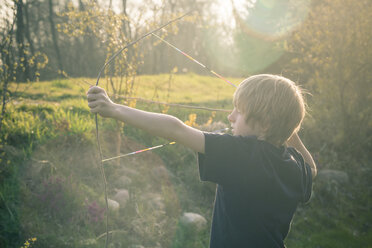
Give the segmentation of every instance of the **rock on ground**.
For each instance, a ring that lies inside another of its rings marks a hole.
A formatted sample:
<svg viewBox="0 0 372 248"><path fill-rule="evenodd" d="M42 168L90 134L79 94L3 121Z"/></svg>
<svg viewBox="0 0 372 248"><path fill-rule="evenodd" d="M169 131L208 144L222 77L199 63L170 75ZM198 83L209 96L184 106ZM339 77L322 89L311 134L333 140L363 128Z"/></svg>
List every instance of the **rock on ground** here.
<svg viewBox="0 0 372 248"><path fill-rule="evenodd" d="M110 199L108 199L108 205L109 209L115 211L119 210L120 206L120 205L117 201Z"/></svg>
<svg viewBox="0 0 372 248"><path fill-rule="evenodd" d="M116 189L117 193L114 195L113 199L119 203L121 208L124 208L126 205L129 199L129 194L128 190L124 189Z"/></svg>
<svg viewBox="0 0 372 248"><path fill-rule="evenodd" d="M197 213L185 212L180 219L180 223L184 226L188 228L194 229L198 231L199 231L205 228L207 224L207 222L205 218Z"/></svg>

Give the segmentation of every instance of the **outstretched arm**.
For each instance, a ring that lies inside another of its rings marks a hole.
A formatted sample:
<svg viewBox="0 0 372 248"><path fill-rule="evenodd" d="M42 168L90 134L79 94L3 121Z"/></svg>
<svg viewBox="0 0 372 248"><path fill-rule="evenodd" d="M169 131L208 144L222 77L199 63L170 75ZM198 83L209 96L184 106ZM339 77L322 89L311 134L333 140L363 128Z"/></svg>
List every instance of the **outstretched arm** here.
<svg viewBox="0 0 372 248"><path fill-rule="evenodd" d="M294 147L295 149L301 153L306 163L310 165L312 173L312 177L315 178L317 171L316 165L310 153L302 142L297 133L294 133L287 142L287 145L290 146Z"/></svg>
<svg viewBox="0 0 372 248"><path fill-rule="evenodd" d="M158 136L184 145L197 152L204 153L204 135L201 131L188 126L178 119L170 115L148 112L128 107L128 106L117 104L111 101L104 89L96 86L90 88L87 93L88 105L90 108L92 113L96 113L102 116L115 119L144 130L155 136Z"/></svg>

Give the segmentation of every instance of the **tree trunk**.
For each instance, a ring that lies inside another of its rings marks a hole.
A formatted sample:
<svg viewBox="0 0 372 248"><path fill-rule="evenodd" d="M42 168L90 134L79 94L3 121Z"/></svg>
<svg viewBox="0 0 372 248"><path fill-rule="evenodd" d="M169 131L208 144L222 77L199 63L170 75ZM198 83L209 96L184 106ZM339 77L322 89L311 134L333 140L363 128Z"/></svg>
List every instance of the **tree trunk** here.
<svg viewBox="0 0 372 248"><path fill-rule="evenodd" d="M33 56L35 53L34 44L32 38L31 40L30 29L30 22L29 18L28 9L29 3L26 3L24 6L25 11L26 23L26 36L27 40L30 45L31 55Z"/></svg>
<svg viewBox="0 0 372 248"><path fill-rule="evenodd" d="M129 23L128 19L127 21L126 19L123 24L123 31L127 40L130 40L132 38L131 29ZM126 10L127 8L127 0L123 0L123 13L125 17L128 17Z"/></svg>
<svg viewBox="0 0 372 248"><path fill-rule="evenodd" d="M35 53L35 50L33 40L31 39L30 30L30 22L29 18L28 9L29 3L26 3L24 6L26 22L25 29L26 32L25 32L27 40L30 46L31 56L33 57ZM31 66L30 70L32 76L34 73L34 66Z"/></svg>
<svg viewBox="0 0 372 248"><path fill-rule="evenodd" d="M7 98L8 88L8 77L5 77L3 82L2 93L2 97L0 121L0 135L1 133L1 132L3 121L5 115L6 109ZM7 73L6 71L5 73Z"/></svg>
<svg viewBox="0 0 372 248"><path fill-rule="evenodd" d="M2 88L2 92L0 122L0 135L1 133L2 127L4 116L5 116L7 99L9 79L13 77L13 75L14 67L13 69L14 60L12 64L11 59L11 50L13 39L14 25L16 21L16 19L14 19L10 27L10 29L8 35L9 39L4 39L0 45L0 58L5 62L2 66L3 71L2 80L0 81ZM4 38L8 36L4 34ZM9 66L4 66L4 65L8 65Z"/></svg>
<svg viewBox="0 0 372 248"><path fill-rule="evenodd" d="M58 64L60 70L63 70L63 65L61 56L58 44L58 34L56 31L53 16L54 16L53 9L53 4L52 0L48 0L49 4L49 19L51 30L52 37L55 50L57 58Z"/></svg>
<svg viewBox="0 0 372 248"><path fill-rule="evenodd" d="M24 37L25 29L23 19L23 2L24 1L20 0L19 1L15 1L15 2L17 9L16 17L17 21L16 22L17 26L16 35L16 41L18 48L19 59L20 63L18 68L17 70L17 81L26 81L26 80L31 78L30 75L29 67L27 57L25 51L24 41ZM19 78L18 76L19 74L20 76Z"/></svg>

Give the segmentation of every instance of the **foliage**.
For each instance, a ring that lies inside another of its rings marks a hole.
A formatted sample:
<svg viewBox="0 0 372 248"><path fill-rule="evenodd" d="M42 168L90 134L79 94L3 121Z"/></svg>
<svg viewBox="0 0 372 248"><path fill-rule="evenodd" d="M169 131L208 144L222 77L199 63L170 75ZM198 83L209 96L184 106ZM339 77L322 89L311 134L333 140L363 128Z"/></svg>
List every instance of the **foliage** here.
<svg viewBox="0 0 372 248"><path fill-rule="evenodd" d="M58 30L72 37L78 37L84 35L89 35L93 36L103 44L105 44L106 50L106 62L123 46L131 40L130 34L122 31L124 25L129 21L127 16L124 14L116 14L110 10L106 11L102 9L95 3L90 3L85 6L86 10L81 12L70 3L66 12L62 12L60 15L67 18L67 22L57 25ZM108 75L106 85L107 89L109 84L114 94L129 96L133 94L134 81L138 67L141 61L137 43L125 51L114 60L110 62L111 64L105 69L104 73Z"/></svg>
<svg viewBox="0 0 372 248"><path fill-rule="evenodd" d="M32 244L37 241L37 239L35 236L34 238L30 238L25 241L24 246L21 246L21 248L27 248L32 247Z"/></svg>
<svg viewBox="0 0 372 248"><path fill-rule="evenodd" d="M325 144L330 145L326 148L337 147L342 157L342 151L364 159L370 159L369 152L372 148L372 127L371 123L372 109L372 83L371 56L372 36L370 29L372 22L370 15L372 8L369 1L313 1L313 5L306 21L293 35L286 46L292 57L288 70L304 84L313 95L309 105L318 111L311 112L313 119L311 128L312 136L317 138L310 143L319 146Z"/></svg>
<svg viewBox="0 0 372 248"><path fill-rule="evenodd" d="M1 151L5 155L1 164L1 224L8 229L0 232L0 244L5 247L22 246L29 237L38 237L32 246L43 247L52 244L56 247L102 247L105 230L102 223L103 205L102 188L96 162L93 119L86 106L84 91L75 81L66 81L39 82L32 84L28 91L10 105L3 131L8 145ZM154 151L162 160L148 153L126 158L117 168L113 162L105 167L109 181L109 193L113 195L118 184L114 183L122 174L131 175L132 185L129 189L130 197L125 208L116 212L110 211L111 244L120 247L135 245L170 247L208 247L209 230L193 235L178 225L178 218L183 211L191 211L203 214L210 224L215 185L200 182L195 167L195 153L177 144L163 149ZM341 155L335 150L326 149L328 153L322 152L317 157L323 163L332 162L335 168L359 168L350 174L350 184L341 185L336 183L315 181L313 198L309 205L300 207L296 214L290 234L286 242L288 247L368 247L371 241L371 193L369 181L371 171L366 161L361 162L351 154ZM157 100L231 109L231 96L234 89L226 84L217 84L215 78L188 74L174 76L171 87L167 85L170 75L140 76L139 97ZM194 126L202 127L218 121L227 122L225 113L183 109L170 106L166 113L174 115ZM126 138L124 151L131 151L166 142L125 125L125 134L136 141ZM111 120L99 120L105 156L112 155L114 149L112 129L114 125ZM317 141L312 140L311 131L317 131L314 118L306 120L304 129L305 143L316 149ZM162 113L165 109L160 105L137 101L136 107ZM161 161L165 161L169 177L153 176L164 169L152 170ZM157 209L157 201L149 205L149 200L160 194L164 209ZM324 111L322 107L312 103L312 116ZM22 91L28 85L19 85L18 90ZM145 163L139 156L150 158ZM17 88L12 84L9 89ZM235 82L241 79L231 79Z"/></svg>
<svg viewBox="0 0 372 248"><path fill-rule="evenodd" d="M238 59L235 67L238 72L246 74L253 74L265 72L285 54L282 44L290 35L293 30L300 26L307 16L310 1L306 0L295 1L291 0L276 1L271 0L267 1L249 1L245 3L243 8L238 10L233 4L233 12L237 28L233 32L235 55Z"/></svg>
<svg viewBox="0 0 372 248"><path fill-rule="evenodd" d="M49 58L48 66L39 70L44 80L59 77L64 73L74 76L85 76L94 77L108 56L147 31L175 17L188 12L193 11L179 23L171 25L157 34L171 37L171 41L176 43L193 55L198 55L201 59L214 61L205 50L217 40L205 42L203 35L212 17L210 12L211 0L153 1L146 0L141 2L129 1L107 2L83 1L20 1L4 0L0 10L3 15L0 22L1 40L5 42L9 30L14 30L10 36L14 46L23 46L25 56L16 50L12 55L17 62L22 57L29 58L38 53L45 55ZM198 66L188 62L178 54L167 47L154 38L150 37L138 44L140 53L134 49L126 50L127 60L137 56L139 64L135 67L129 67L119 61L113 64L112 71L106 71L113 76L115 70L123 75L126 70L136 70L141 73L167 73L175 66L193 71L199 70ZM31 73L37 62L35 61L34 65L23 63L29 67ZM17 73L21 74L22 71L20 67ZM36 77L28 77L32 81ZM17 37L17 42L13 39ZM174 63L169 63L170 59ZM141 63L146 60L146 64Z"/></svg>
<svg viewBox="0 0 372 248"><path fill-rule="evenodd" d="M40 75L39 71L45 67L48 62L48 57L44 54L40 52L31 52L29 43L26 43L18 37L20 32L19 23L19 16L17 15L16 6L22 5L22 1L15 1L15 6L8 6L7 2L4 7L9 7L11 12L13 13L14 18L11 23L9 16L1 17L0 22L6 24L0 27L2 35L0 45L0 84L1 102L0 125L0 131L2 128L3 122L6 112L6 105L10 100L11 95L8 89L8 86L11 81L15 81L19 82L23 81L38 80ZM14 41L14 27L17 20L17 27L16 44Z"/></svg>
<svg viewBox="0 0 372 248"><path fill-rule="evenodd" d="M41 247L52 244L58 247L71 246L78 247L87 246L96 247L103 243L103 238L93 239L104 233L103 222L104 205L98 171L95 165L94 121L86 105L85 92L77 82L85 79L74 80L58 80L46 82L36 82L30 85L11 83L9 89L24 93L20 95L14 94L14 99L9 106L8 116L4 120L3 136L6 140L6 145L2 150L0 177L2 182L0 189L2 209L0 213L2 226L6 232L0 231L0 242L3 247L21 246L30 237L38 237L32 246ZM154 187L163 198L164 211L154 211L154 207L148 204L148 199L138 198L141 194L150 192L144 188L153 177L150 170L143 164L132 164L140 172L142 176L132 179L137 186L129 189L138 196L130 200L127 207L119 213L110 212L110 230L119 230L113 238L112 244L128 245L141 243L151 245L157 242L168 248L178 234L179 241L183 231L178 229L177 220L182 208L202 212L193 202L192 198L186 200L178 194L193 195L181 186L174 187L168 180L157 182ZM231 86L215 84L215 79L191 74L189 75L173 75L173 80L169 81L170 75L149 76L139 77L142 97L154 96L154 88L159 89L155 100L172 102L179 101L184 103L188 100L206 102L214 99L220 99L215 103L231 106L231 100L224 99L233 92ZM196 185L196 190L204 188L198 184L198 177L192 167L188 166L188 172L182 170L183 166L179 164L178 150L175 146L168 153L176 164L174 172L186 178ZM126 133L146 145L158 144L164 141L150 137L144 133L126 126ZM223 117L221 113L210 113L197 109L194 122L197 126ZM186 121L193 111L170 107L166 111ZM201 82L205 85L200 93L188 98L181 93L188 89L191 96L190 85L197 85ZM161 112L165 111L162 105L149 105L138 101L137 107ZM100 130L104 133L111 131L115 124L108 120L100 120ZM110 134L103 143L107 156L115 149ZM188 149L181 149L185 164L194 163L194 156ZM105 169L109 179L114 180L118 174L112 166ZM134 226L137 234L129 239L124 233L132 233ZM203 243L208 243L208 235L202 235ZM108 184L112 193L115 184ZM189 172L196 174L193 178L188 177ZM225 93L221 93L216 89L225 89ZM181 200L184 205L174 204ZM55 228L67 226L71 228Z"/></svg>
<svg viewBox="0 0 372 248"><path fill-rule="evenodd" d="M371 190L372 108L371 42L372 8L368 0L356 1L326 0L300 1L257 1L253 7L252 0L247 6L248 15L237 21L239 27L234 33L234 43L224 44L220 38L225 35L209 11L212 0L146 1L140 6L132 2L119 8L86 1L5 1L0 7L3 14L0 21L0 89L2 106L0 128L0 247L101 247L104 239L104 203L97 165L94 136L95 126L85 100L86 84L94 85L94 79L76 79L36 82L42 73L43 78L72 75L95 76L101 65L123 46L143 33L181 13L195 8L199 10L159 34L205 64L225 75L272 71L281 72L304 85L314 95L308 99L310 117L306 119L301 135L315 157L319 169L332 168L346 171L350 178L350 183L315 181L313 199L308 205L299 207L286 243L288 247L369 247L372 242ZM195 235L177 224L181 211L191 211L203 214L210 223L215 185L200 182L194 165L196 157L192 151L179 145L173 145L153 152L162 158L146 153L108 164L105 168L109 180L109 194L114 195L120 174L131 175L130 196L126 207L117 212L110 211L109 221L112 245L116 247L143 245L147 247L208 247L208 230ZM194 127L203 128L216 122L227 123L225 113L183 109L179 107L149 103L140 99L229 109L234 88L215 79L184 72L193 71L204 73L199 67L159 41L149 38L125 51L104 71L105 79L100 83L115 100L141 109L174 115ZM166 142L129 126L124 127L110 120L99 120L104 152L107 156L161 144ZM57 41L52 35L54 28L59 30ZM172 74L141 75L168 71ZM59 49L62 63L63 69L57 61ZM239 66L233 63L235 57L240 57ZM161 174L164 169L164 161L168 177ZM149 199L160 199L149 204ZM270 18L261 18L269 13ZM235 83L242 79L231 79Z"/></svg>
<svg viewBox="0 0 372 248"><path fill-rule="evenodd" d="M299 208L296 214L292 224L291 230L286 242L288 247L335 247L370 247L372 239L371 218L370 210L372 202L372 193L365 179L371 176L371 171L367 172L359 172L355 179L346 184L341 184L335 181L315 181L313 195L310 202L306 205ZM353 164L357 163L354 160Z"/></svg>

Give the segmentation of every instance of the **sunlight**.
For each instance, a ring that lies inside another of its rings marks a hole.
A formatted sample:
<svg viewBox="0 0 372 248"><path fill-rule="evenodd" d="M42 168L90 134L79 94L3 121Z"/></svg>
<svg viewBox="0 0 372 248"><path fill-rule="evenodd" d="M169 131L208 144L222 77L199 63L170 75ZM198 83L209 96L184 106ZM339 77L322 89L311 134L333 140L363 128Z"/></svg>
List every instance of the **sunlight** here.
<svg viewBox="0 0 372 248"><path fill-rule="evenodd" d="M235 20L238 23L242 30L250 35L266 40L273 40L280 39L288 34L301 24L306 18L308 13L311 0L301 0L297 1L291 0L280 1L272 0L259 0L246 3L243 7L246 13L241 12L242 7L237 4L243 1L233 1L234 5L232 10L234 14Z"/></svg>
<svg viewBox="0 0 372 248"><path fill-rule="evenodd" d="M212 13L216 13L218 21L219 22L228 26L231 28L235 28L235 22L233 14L232 2L230 1L223 0L219 0L212 4L212 8L211 11ZM249 1L239 0L232 0L234 5L238 11L240 15L245 16L243 15L248 15L248 9L249 7L253 7L256 0Z"/></svg>
<svg viewBox="0 0 372 248"><path fill-rule="evenodd" d="M14 15L14 14L11 8L15 7L14 6L14 2L13 2L9 0L2 0L4 1L0 6L0 16L3 18L0 18L0 32L1 30L1 29L6 27L7 23L8 20L10 23L12 19L13 21Z"/></svg>
<svg viewBox="0 0 372 248"><path fill-rule="evenodd" d="M211 2L211 6L210 13L216 17L216 22L224 25L234 30L238 25L246 31L249 31L253 34L267 36L268 39L275 39L287 34L300 25L307 16L311 0L284 0L280 1L274 0L219 0ZM153 14L153 10L148 10L144 13L140 13L143 9L144 0L139 0L137 1L129 1L127 8L132 10L128 13L132 20L136 20L138 16L142 15L145 19L152 18ZM122 13L122 2L118 0L112 0L112 8L115 13ZM162 0L152 0L152 5L160 8L162 5ZM108 1L100 1L104 7L108 7Z"/></svg>

